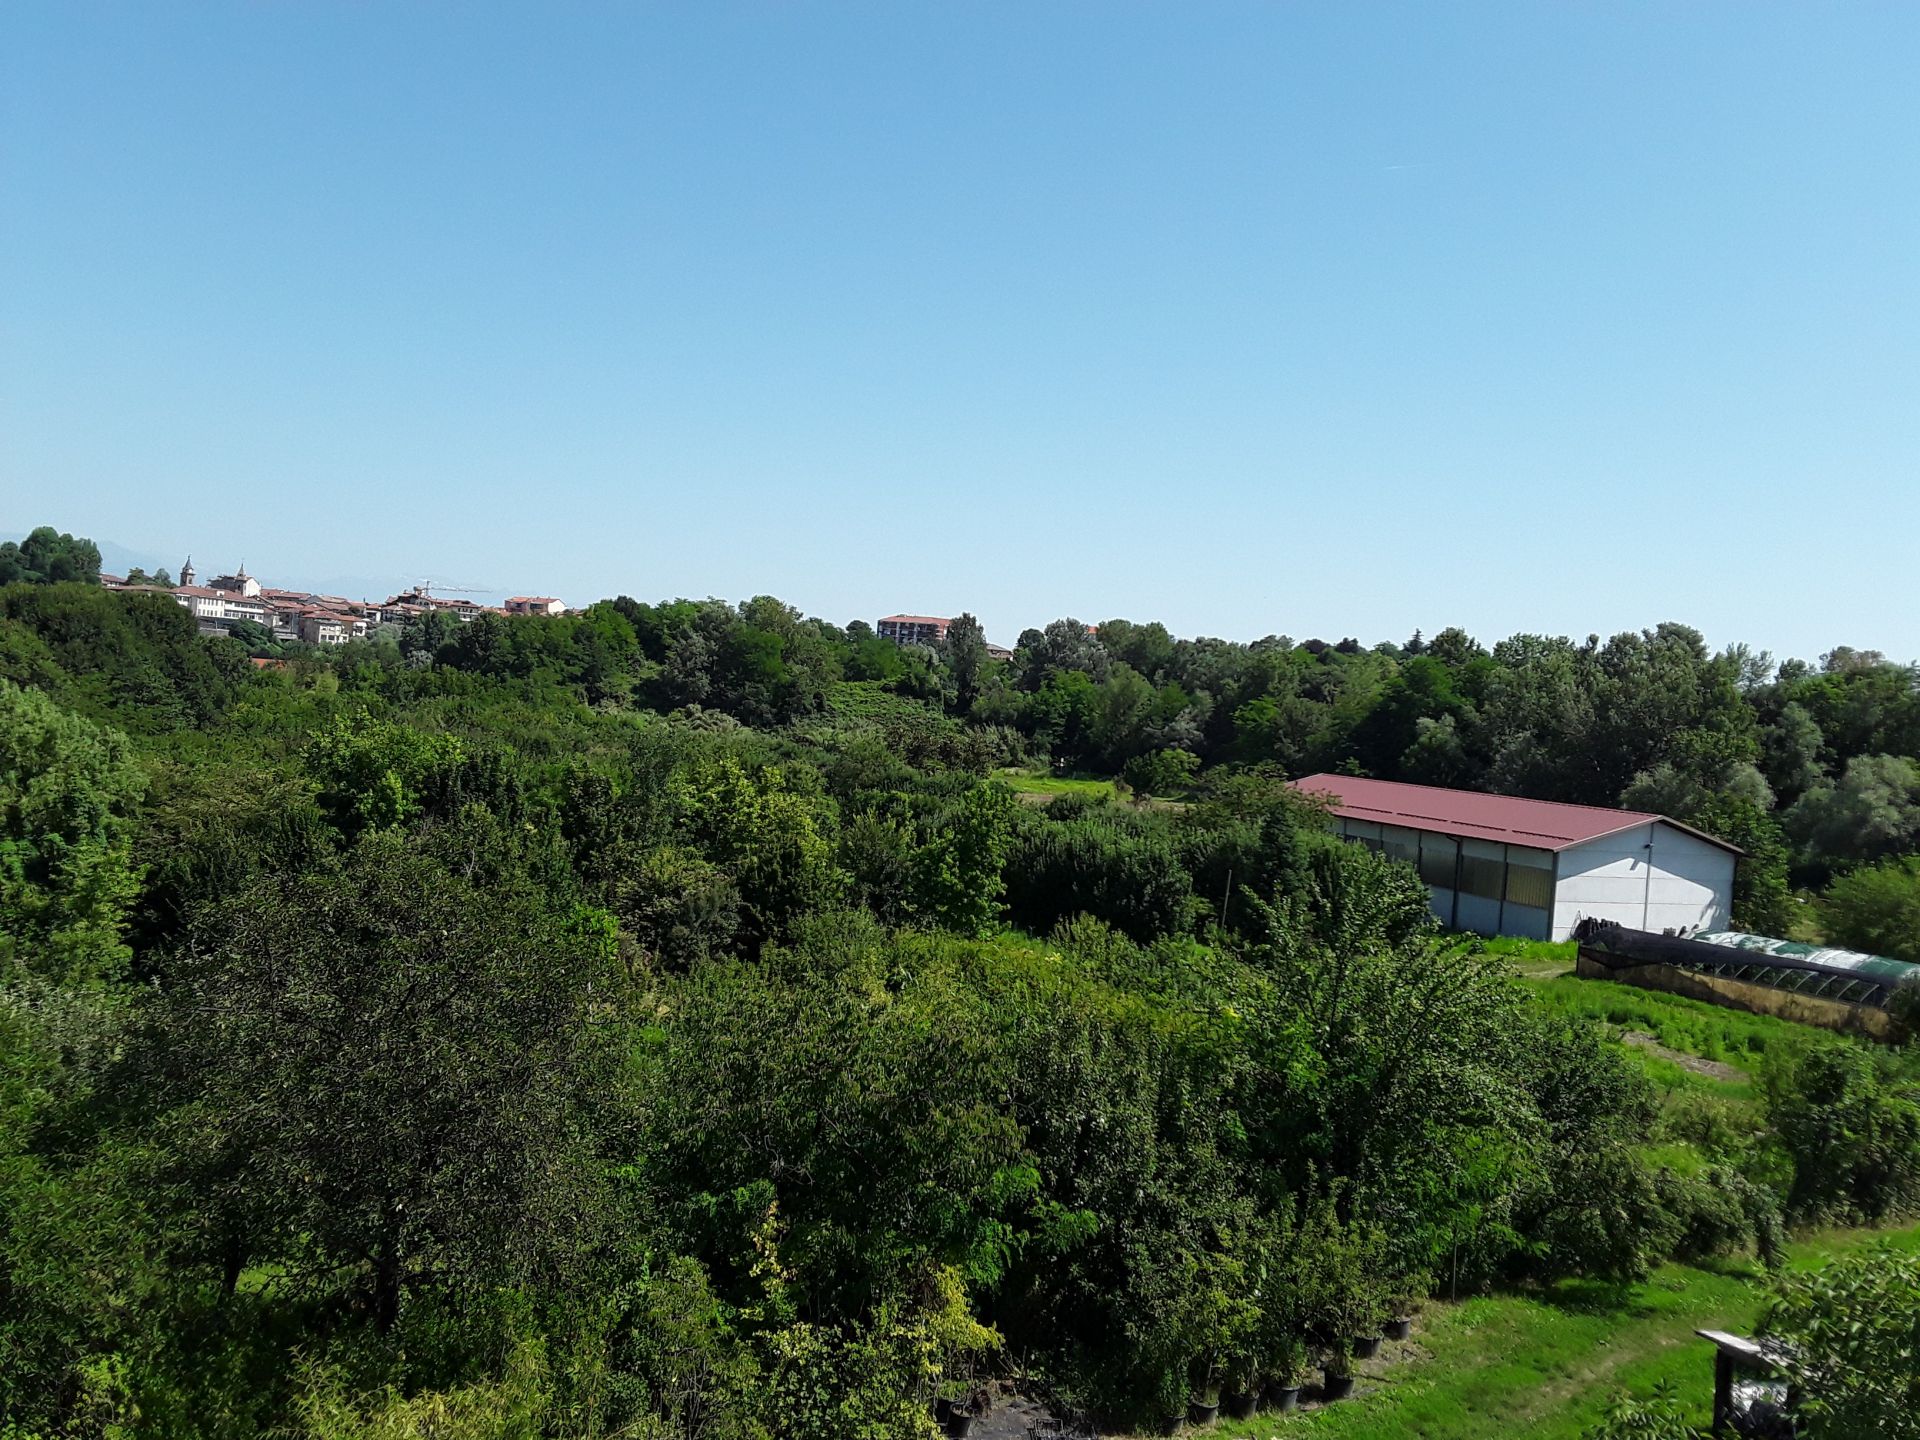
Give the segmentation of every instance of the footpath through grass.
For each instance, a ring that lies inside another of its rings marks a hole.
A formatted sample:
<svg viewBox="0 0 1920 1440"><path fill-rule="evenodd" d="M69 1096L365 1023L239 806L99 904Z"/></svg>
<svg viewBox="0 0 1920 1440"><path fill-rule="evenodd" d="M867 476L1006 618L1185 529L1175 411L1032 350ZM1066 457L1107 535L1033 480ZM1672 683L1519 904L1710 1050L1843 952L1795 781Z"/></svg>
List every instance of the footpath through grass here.
<svg viewBox="0 0 1920 1440"><path fill-rule="evenodd" d="M1709 1269L1669 1263L1643 1284L1623 1287L1572 1281L1528 1295L1497 1295L1428 1307L1409 1342L1384 1345L1379 1361L1366 1363L1352 1399L1296 1416L1262 1415L1245 1422L1225 1421L1204 1433L1231 1440L1242 1437L1309 1436L1340 1440L1575 1440L1622 1394L1648 1395L1659 1382L1669 1380L1702 1426L1710 1416L1713 1351L1692 1333L1700 1327L1750 1331L1764 1302L1765 1278L1753 1264L1735 1262ZM1886 1239L1903 1249L1920 1250L1920 1226L1889 1232L1831 1232L1807 1237L1792 1247L1792 1265L1814 1268L1838 1254Z"/></svg>

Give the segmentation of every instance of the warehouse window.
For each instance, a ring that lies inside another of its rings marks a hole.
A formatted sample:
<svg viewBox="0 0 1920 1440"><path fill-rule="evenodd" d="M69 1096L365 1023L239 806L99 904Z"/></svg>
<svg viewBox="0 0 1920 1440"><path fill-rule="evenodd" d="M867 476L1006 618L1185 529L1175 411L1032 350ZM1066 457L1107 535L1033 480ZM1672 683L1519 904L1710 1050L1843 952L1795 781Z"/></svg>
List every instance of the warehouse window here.
<svg viewBox="0 0 1920 1440"><path fill-rule="evenodd" d="M1429 886L1452 888L1456 880L1457 846L1453 840L1431 835L1421 837L1419 866L1422 878Z"/></svg>
<svg viewBox="0 0 1920 1440"><path fill-rule="evenodd" d="M1461 865L1460 891L1466 895L1498 900L1503 896L1506 866L1502 859L1478 857L1470 854L1463 857Z"/></svg>
<svg viewBox="0 0 1920 1440"><path fill-rule="evenodd" d="M1515 864L1509 865L1507 874L1506 901L1513 904L1543 909L1551 908L1553 887L1552 872L1548 870Z"/></svg>

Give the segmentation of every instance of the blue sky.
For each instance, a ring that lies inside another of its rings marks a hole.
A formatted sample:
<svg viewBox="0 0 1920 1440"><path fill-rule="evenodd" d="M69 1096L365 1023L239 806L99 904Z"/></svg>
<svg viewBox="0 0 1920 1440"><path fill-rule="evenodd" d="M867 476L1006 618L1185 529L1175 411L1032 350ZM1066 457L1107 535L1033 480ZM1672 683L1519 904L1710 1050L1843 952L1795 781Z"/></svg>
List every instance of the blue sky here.
<svg viewBox="0 0 1920 1440"><path fill-rule="evenodd" d="M777 594L828 618L974 609L998 640L1057 616L1162 618L1180 633L1402 638L1416 627L1588 634L1683 618L1722 640L1812 656L1838 642L1920 656L1920 5L867 4L14 4L0 9L0 530L47 521L163 557L370 592L419 578L564 597Z"/></svg>

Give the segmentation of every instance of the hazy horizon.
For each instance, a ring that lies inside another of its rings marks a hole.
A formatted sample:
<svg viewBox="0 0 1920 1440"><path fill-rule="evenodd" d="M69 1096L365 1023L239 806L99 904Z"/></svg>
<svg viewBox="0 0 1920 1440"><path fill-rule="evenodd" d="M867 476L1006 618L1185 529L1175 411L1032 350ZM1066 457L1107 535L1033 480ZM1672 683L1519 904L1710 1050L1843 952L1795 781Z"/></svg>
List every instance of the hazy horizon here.
<svg viewBox="0 0 1920 1440"><path fill-rule="evenodd" d="M350 599L382 600L421 581L430 581L444 594L464 594L482 604L494 604L510 594L555 594L573 609L620 595L654 604L663 600L716 598L736 604L758 594L772 593L811 616L843 627L855 619L871 624L886 615L898 613L946 614L912 607L874 608L860 614L836 615L802 604L792 596L763 590L734 595L714 595L710 593L644 594L629 586L591 595L563 593L567 586L475 584L431 572L352 576L326 572L282 572L243 556L231 561L219 556L207 560L186 551L181 559L192 558L199 583L242 564L265 585L337 595ZM1403 634L1359 635L1349 630L1318 632L1272 627L1245 634L1211 630L1182 630L1168 626L1176 639L1214 638L1246 643L1281 633L1296 641L1318 639L1331 644L1352 637L1368 648L1381 643L1403 644L1417 630L1428 638L1457 621L1433 618L1412 624ZM109 538L90 536L102 550L104 571L122 574L127 565L165 569L177 583L179 563ZM1163 618L1148 614L1077 614L1066 610L999 628L986 625L990 642L1012 647L1022 631L1067 618L1097 623L1120 619L1146 624ZM1861 650L1875 649L1842 637L1805 651L1789 651L1767 644L1763 636L1704 634L1708 644L1717 650L1740 641L1773 654L1776 662L1795 658L1814 663L1839 645ZM1666 615L1639 624L1605 630L1588 629L1564 632L1577 641L1598 633L1604 640L1622 629L1650 629L1666 620L1692 624L1685 616ZM1523 629L1481 633L1464 626L1485 646L1521 633L1562 633ZM1887 659L1900 663L1920 663L1920 658L1887 651ZM24 529L0 529L0 540L24 538Z"/></svg>

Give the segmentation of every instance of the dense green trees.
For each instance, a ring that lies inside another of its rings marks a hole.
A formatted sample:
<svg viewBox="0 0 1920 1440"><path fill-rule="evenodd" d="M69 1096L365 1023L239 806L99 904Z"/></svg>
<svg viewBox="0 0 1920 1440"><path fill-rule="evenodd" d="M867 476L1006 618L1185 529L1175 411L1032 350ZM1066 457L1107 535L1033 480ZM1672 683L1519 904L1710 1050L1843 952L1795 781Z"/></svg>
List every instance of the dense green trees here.
<svg viewBox="0 0 1920 1440"><path fill-rule="evenodd" d="M0 585L19 583L42 584L66 582L98 583L102 559L97 546L90 540L59 532L50 526L41 526L32 531L25 540L0 542Z"/></svg>
<svg viewBox="0 0 1920 1440"><path fill-rule="evenodd" d="M1835 881L1822 902L1822 919L1829 937L1840 945L1920 964L1920 858L1911 857L1849 872Z"/></svg>
<svg viewBox="0 0 1920 1440"><path fill-rule="evenodd" d="M1898 669L1855 654L1773 674L1676 626L1601 644L1519 638L1488 652L1455 630L1400 647L1175 640L1160 625L1055 623L1002 664L965 625L936 652L809 620L777 602L607 602L574 616L431 621L259 675L166 599L60 583L0 589L0 1409L21 1437L451 1434L814 1437L926 1435L931 1402L1009 1352L1081 1403L1135 1420L1332 1355L1410 1296L1565 1275L1637 1276L1666 1254L1770 1253L1779 1218L1881 1218L1920 1206L1920 1125L1909 1064L1850 1042L1778 1061L1755 1134L1701 1123L1700 1164L1676 1168L1646 1143L1666 1123L1645 1080L1595 1028L1546 1019L1495 958L1435 931L1411 870L1331 839L1285 778L1310 764L1469 784L1524 783L1592 802L1652 801L1747 848L1743 914L1784 917L1789 863L1842 872L1824 913L1838 934L1894 935L1908 866L1857 869L1807 816L1894 780L1907 722ZM1027 806L989 772L1031 758L1130 774L1155 805L1069 796Z"/></svg>
<svg viewBox="0 0 1920 1440"><path fill-rule="evenodd" d="M138 873L132 853L132 816L145 782L123 737L61 709L44 695L0 679L0 975L32 975L70 985L109 978L129 954L121 939L127 909L137 891Z"/></svg>

